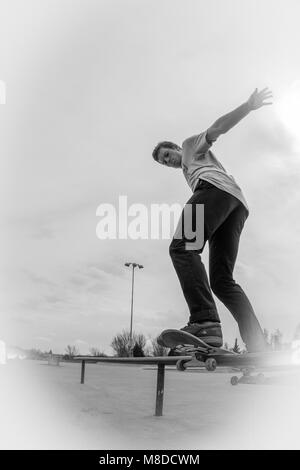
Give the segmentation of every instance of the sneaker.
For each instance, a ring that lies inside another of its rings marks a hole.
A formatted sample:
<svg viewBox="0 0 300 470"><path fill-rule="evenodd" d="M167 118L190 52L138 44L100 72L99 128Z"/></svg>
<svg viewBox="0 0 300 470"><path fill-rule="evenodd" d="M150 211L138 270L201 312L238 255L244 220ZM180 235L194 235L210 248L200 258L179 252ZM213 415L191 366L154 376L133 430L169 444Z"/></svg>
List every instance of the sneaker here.
<svg viewBox="0 0 300 470"><path fill-rule="evenodd" d="M221 324L216 322L191 323L190 321L185 327L181 328L181 330L189 333L197 337L202 340L209 345L215 347L221 347L223 343L223 339L221 327Z"/></svg>

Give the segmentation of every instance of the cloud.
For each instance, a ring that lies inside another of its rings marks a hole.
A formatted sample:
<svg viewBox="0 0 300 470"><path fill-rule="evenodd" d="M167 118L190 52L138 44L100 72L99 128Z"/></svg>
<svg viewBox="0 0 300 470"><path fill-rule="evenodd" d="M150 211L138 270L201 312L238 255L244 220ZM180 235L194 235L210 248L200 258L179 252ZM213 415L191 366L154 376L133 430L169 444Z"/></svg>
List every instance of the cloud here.
<svg viewBox="0 0 300 470"><path fill-rule="evenodd" d="M38 226L37 228L33 228L32 226L32 237L38 239L39 240L47 239L51 239L55 238L55 234L54 230L49 227L45 226Z"/></svg>
<svg viewBox="0 0 300 470"><path fill-rule="evenodd" d="M40 341L49 342L51 342L53 338L49 337L51 336L45 337L41 336L37 336L34 338Z"/></svg>
<svg viewBox="0 0 300 470"><path fill-rule="evenodd" d="M60 347L78 337L108 345L114 332L128 326L131 295L131 272L123 266L126 261L139 261L146 268L136 275L134 313L134 320L141 330L154 334L164 327L183 325L188 319L188 309L168 254L168 241L99 241L96 236L96 209L101 202L116 203L120 194L127 194L132 202L163 202L184 204L191 194L181 173L161 167L152 161L151 152L156 142L166 137L178 142L199 131L247 98L247 93L262 82L278 89L283 88L300 73L297 61L299 31L295 6L283 9L272 6L272 22L266 24L264 19L271 2L266 2L258 18L251 2L235 3L235 15L228 6L194 1L191 9L179 2L172 2L171 22L169 3L148 7L137 2L116 6L99 2L83 3L69 15L69 9L49 5L46 17L43 7L35 7L34 17L26 7L17 21L13 7L2 30L6 69L14 84L9 107L5 106L4 134L0 144L7 160L1 173L7 179L1 187L5 194L1 230L5 234L4 273L6 279L4 311L11 312L19 325L19 340L31 342L36 336L48 337L48 330L56 333L54 344ZM269 106L252 114L215 144L216 155L243 188L250 205L250 214L242 236L236 274L263 315L264 321L287 326L286 305L293 304L292 322L297 320L299 234L298 209L300 201L299 180L299 156L294 152L291 137ZM236 326L220 305L226 332L233 337L236 333Z"/></svg>
<svg viewBox="0 0 300 470"><path fill-rule="evenodd" d="M49 294L44 296L44 300L46 304L55 304L63 302L65 302L65 297L63 295L59 295Z"/></svg>
<svg viewBox="0 0 300 470"><path fill-rule="evenodd" d="M52 288L56 287L56 284L52 281L49 279L48 279L45 277L35 273L27 269L22 269L23 272L27 277L30 280L34 283L37 284L44 285L47 287Z"/></svg>

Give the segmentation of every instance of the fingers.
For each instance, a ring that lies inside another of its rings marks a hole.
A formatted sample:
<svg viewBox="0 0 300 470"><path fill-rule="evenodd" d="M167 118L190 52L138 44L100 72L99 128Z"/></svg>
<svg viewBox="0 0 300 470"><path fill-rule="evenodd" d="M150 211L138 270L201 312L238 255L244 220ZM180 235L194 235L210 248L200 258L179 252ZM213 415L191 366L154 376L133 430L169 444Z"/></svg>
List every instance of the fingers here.
<svg viewBox="0 0 300 470"><path fill-rule="evenodd" d="M268 91L269 92L260 93L260 98L261 102L265 105L272 104L272 102L268 102L266 103L263 101L268 100L269 100L273 98L273 96L272 92Z"/></svg>
<svg viewBox="0 0 300 470"><path fill-rule="evenodd" d="M265 100L269 100L273 98L273 93L267 86L260 91L259 92L257 87L248 100L253 109L257 109L261 107L262 106L266 106L274 104L272 103L274 102L266 101L265 103Z"/></svg>
<svg viewBox="0 0 300 470"><path fill-rule="evenodd" d="M262 100L265 101L263 100L268 100L273 98L273 95L271 94L269 95L268 95L261 97Z"/></svg>
<svg viewBox="0 0 300 470"><path fill-rule="evenodd" d="M265 88L259 92L259 93L262 98L263 95L266 99L267 98L274 96L272 95L272 91L267 88L269 87L267 87Z"/></svg>
<svg viewBox="0 0 300 470"><path fill-rule="evenodd" d="M269 101L267 102L265 102L265 100L269 100L273 98L273 94L266 86L260 93L260 98L262 101L262 105L272 105L273 103Z"/></svg>
<svg viewBox="0 0 300 470"><path fill-rule="evenodd" d="M271 94L273 93L269 90L267 91L262 91L258 94L266 96Z"/></svg>
<svg viewBox="0 0 300 470"><path fill-rule="evenodd" d="M267 87L264 88L260 91L258 93L258 88L255 88L254 92L253 93L265 94L266 93L272 93L272 91Z"/></svg>

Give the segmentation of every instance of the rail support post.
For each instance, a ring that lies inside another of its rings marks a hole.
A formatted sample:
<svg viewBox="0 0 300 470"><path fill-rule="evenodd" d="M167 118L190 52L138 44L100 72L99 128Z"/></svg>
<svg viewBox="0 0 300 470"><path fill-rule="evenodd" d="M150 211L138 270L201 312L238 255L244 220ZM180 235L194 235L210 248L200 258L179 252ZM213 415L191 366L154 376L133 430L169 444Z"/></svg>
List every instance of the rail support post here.
<svg viewBox="0 0 300 470"><path fill-rule="evenodd" d="M158 364L157 369L157 382L156 399L156 403L155 416L162 416L163 412L163 408L164 390L165 367L165 364Z"/></svg>
<svg viewBox="0 0 300 470"><path fill-rule="evenodd" d="M85 376L85 360L82 360L81 365L81 384L84 384Z"/></svg>

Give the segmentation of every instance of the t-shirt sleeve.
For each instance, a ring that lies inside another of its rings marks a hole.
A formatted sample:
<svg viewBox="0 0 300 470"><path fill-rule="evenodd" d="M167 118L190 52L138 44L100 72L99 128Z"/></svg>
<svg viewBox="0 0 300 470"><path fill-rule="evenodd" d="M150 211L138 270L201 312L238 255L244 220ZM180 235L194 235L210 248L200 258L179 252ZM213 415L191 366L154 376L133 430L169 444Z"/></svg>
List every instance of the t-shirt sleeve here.
<svg viewBox="0 0 300 470"><path fill-rule="evenodd" d="M196 153L199 154L206 153L212 145L213 142L212 141L208 141L207 136L207 131L205 131L196 136L195 137L194 145Z"/></svg>

